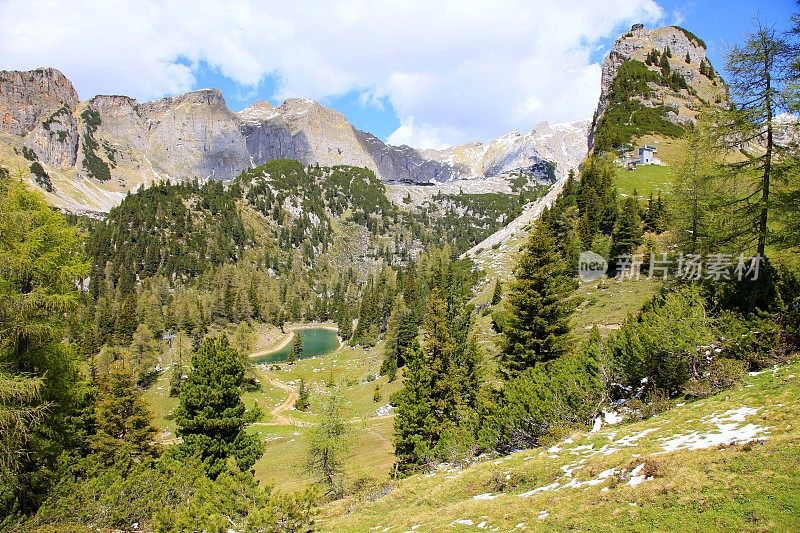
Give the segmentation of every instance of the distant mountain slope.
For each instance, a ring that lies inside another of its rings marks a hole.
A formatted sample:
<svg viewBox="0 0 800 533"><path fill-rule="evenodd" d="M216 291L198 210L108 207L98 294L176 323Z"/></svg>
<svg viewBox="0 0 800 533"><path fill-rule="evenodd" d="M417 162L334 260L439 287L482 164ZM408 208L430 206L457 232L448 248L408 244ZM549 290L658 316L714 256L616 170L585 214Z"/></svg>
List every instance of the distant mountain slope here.
<svg viewBox="0 0 800 533"><path fill-rule="evenodd" d="M531 167L542 161L549 161L555 163L556 177L566 176L570 169L575 171L586 154L586 150L579 147L580 143L587 138L590 122L585 120L558 124L541 123L528 133L511 132L487 143L476 142L440 150L421 150L421 154L429 159L462 169L474 176L493 177L509 171Z"/></svg>
<svg viewBox="0 0 800 533"><path fill-rule="evenodd" d="M274 159L294 159L305 165L350 165L372 170L383 182L434 183L458 179L483 178L552 161L561 174L583 157L586 147L584 124L543 126L528 134L510 133L484 146L480 143L443 151L420 151L407 146L390 146L371 134L355 129L342 114L307 99L289 99L276 107L267 102L258 102L238 113L230 112L219 89L206 89L145 103L125 96L96 96L82 103L70 81L56 69L38 69L30 72L0 71L0 159L27 175L32 185L40 185L53 205L74 212L107 212L130 191L166 179L178 182L196 178L230 180L249 168Z"/></svg>

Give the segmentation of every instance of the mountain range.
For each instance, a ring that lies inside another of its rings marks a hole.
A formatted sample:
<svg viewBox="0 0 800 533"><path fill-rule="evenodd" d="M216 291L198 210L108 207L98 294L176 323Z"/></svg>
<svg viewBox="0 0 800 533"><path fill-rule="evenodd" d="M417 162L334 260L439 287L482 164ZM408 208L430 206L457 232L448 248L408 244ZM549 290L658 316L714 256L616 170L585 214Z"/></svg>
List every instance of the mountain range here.
<svg viewBox="0 0 800 533"><path fill-rule="evenodd" d="M553 125L542 123L529 133L511 132L488 143L476 142L441 150L419 150L406 146L390 146L373 135L356 129L341 113L308 99L288 99L278 106L262 100L237 113L230 111L219 89L206 89L149 102L139 102L127 96L101 95L82 102L69 79L53 67L27 71L0 71L0 158L19 169L44 190L52 205L74 212L104 212L120 202L127 193L161 180L219 179L228 181L242 172L272 159L294 159L306 165L348 165L371 169L382 181L409 184L429 184L494 177L513 171L529 171L545 181L548 177L547 164L554 163L554 176L561 177L580 163L586 152L589 120Z"/></svg>

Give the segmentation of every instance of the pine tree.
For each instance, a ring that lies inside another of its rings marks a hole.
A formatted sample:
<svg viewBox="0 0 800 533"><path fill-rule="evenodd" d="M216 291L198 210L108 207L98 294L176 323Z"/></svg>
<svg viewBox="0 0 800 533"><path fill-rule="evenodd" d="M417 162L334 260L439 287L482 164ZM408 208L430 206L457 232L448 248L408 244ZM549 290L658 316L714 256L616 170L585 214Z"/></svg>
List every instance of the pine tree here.
<svg viewBox="0 0 800 533"><path fill-rule="evenodd" d="M102 457L108 465L126 459L137 461L148 455L154 455L155 449L151 443L156 432L151 423L151 417L146 403L135 384L135 376L129 369L117 368L110 372L101 387L99 398L95 407L95 416L97 431L92 440L92 449Z"/></svg>
<svg viewBox="0 0 800 533"><path fill-rule="evenodd" d="M689 52L687 51L685 58L685 63L690 64L691 62L691 58Z"/></svg>
<svg viewBox="0 0 800 533"><path fill-rule="evenodd" d="M502 298L502 288L499 278L495 282L493 293L491 301L491 305L496 305L500 303Z"/></svg>
<svg viewBox="0 0 800 533"><path fill-rule="evenodd" d="M261 455L263 447L255 437L244 432L245 422L245 407L240 396L244 373L244 365L235 349L229 345L228 338L224 335L217 339L206 339L192 358L192 368L182 386L175 418L178 428L177 433L184 439L179 449L185 456L198 455L203 462L209 475L214 479L221 472L228 457L233 457L241 470L249 469Z"/></svg>
<svg viewBox="0 0 800 533"><path fill-rule="evenodd" d="M509 317L503 328L504 338L503 350L500 356L501 371L509 378L536 364L559 357L568 351L570 343L570 325L569 320L572 310L569 298L577 283L569 274L570 269L556 250L556 244L548 229L542 224L537 224L524 246L515 271L515 278L510 282L507 296Z"/></svg>

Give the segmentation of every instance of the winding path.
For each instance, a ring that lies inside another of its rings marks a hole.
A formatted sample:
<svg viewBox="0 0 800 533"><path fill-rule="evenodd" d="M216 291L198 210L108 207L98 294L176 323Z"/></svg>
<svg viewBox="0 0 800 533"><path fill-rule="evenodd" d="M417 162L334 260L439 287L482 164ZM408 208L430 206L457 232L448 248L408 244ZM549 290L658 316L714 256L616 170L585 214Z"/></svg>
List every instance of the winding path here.
<svg viewBox="0 0 800 533"><path fill-rule="evenodd" d="M285 416L282 413L292 408L299 397L299 391L294 387L277 379L271 378L270 383L274 386L288 393L287 398L280 404L271 410L272 419L270 422L271 425L301 425L302 423Z"/></svg>

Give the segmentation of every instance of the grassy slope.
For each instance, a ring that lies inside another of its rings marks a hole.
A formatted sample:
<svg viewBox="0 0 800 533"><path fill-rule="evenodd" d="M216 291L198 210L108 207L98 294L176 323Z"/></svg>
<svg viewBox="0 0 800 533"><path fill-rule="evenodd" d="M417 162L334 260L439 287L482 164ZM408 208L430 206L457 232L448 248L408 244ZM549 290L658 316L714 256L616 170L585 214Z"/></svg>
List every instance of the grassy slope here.
<svg viewBox="0 0 800 533"><path fill-rule="evenodd" d="M398 482L389 496L359 505L356 511L348 512L352 501L335 502L324 509L318 524L321 531L404 531L418 525L417 531L475 530L477 525L505 532L516 528L534 531L796 531L800 529L800 383L800 364L796 363L773 372L768 371L714 397L679 407L650 419L606 427L597 433L578 433L549 452L541 449L527 450L460 470L441 470L431 476L417 476ZM663 452L661 440L695 431L703 435L720 431L710 417L746 406L759 410L732 425L740 428L750 423L763 428L758 434L767 438L757 443ZM618 470L593 486L542 491L526 498L519 494L555 483L569 483L563 467L574 466L573 478L579 481L598 479L600 473L613 468ZM646 461L654 477L633 488L619 472L631 470ZM490 499L473 498L490 492ZM472 525L458 524L457 520L471 521ZM608 454L595 453L604 447Z"/></svg>

